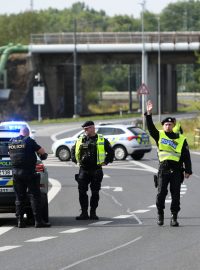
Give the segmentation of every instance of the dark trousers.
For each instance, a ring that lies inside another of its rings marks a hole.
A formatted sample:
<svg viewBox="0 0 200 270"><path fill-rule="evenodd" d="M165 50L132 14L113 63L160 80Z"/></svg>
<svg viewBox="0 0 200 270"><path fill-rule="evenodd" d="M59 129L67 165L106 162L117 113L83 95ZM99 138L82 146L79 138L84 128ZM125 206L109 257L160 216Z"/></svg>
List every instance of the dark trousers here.
<svg viewBox="0 0 200 270"><path fill-rule="evenodd" d="M182 181L182 175L181 171L163 170L159 170L158 177L158 191L157 195L156 204L158 211L158 212L162 213L165 208L165 201L168 191L168 185L170 185L170 191L172 200L170 209L172 213L178 213L180 210L180 189Z"/></svg>
<svg viewBox="0 0 200 270"><path fill-rule="evenodd" d="M78 181L79 199L80 204L81 208L83 211L88 209L88 197L87 193L89 184L90 186L91 191L90 206L93 211L94 210L98 207L99 197L99 192L101 188L101 184L103 177L103 172L101 168L96 170L86 170L81 167L79 171Z"/></svg>
<svg viewBox="0 0 200 270"><path fill-rule="evenodd" d="M25 208L27 201L27 190L30 197L30 200L33 213L34 216L36 221L40 222L41 218L41 212L40 208L41 204L40 181L40 179L36 174L30 175L15 175L14 173L13 178L13 182L16 199L15 203L16 205L16 214L17 218L19 217L23 217L23 216L25 212Z"/></svg>

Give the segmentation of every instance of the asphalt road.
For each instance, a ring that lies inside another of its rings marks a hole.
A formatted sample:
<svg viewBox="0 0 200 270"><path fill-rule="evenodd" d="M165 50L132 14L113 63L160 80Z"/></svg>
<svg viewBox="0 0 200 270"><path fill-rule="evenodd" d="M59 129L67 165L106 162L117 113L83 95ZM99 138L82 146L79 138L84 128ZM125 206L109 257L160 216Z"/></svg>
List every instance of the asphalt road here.
<svg viewBox="0 0 200 270"><path fill-rule="evenodd" d="M104 168L105 175L102 186L98 211L100 221L76 221L74 216L79 215L79 207L78 199L77 184L74 179L74 174L78 171L78 167L70 162L60 162L50 154L46 163L53 186L48 197L52 199L49 205L52 228L42 228L38 229L31 227L20 229L14 227L15 221L14 215L8 214L0 215L0 269L16 270L21 269L32 270L62 270L66 269L83 270L89 269L96 270L155 270L159 269L166 270L196 270L200 268L200 238L199 234L200 224L200 198L199 194L200 180L199 155L192 153L193 173L192 177L184 182L181 191L181 211L179 215L180 228L170 228L170 193L166 199L165 222L164 227L156 226L156 213L155 202L156 190L153 185L153 175L157 168L156 150L146 155L141 161L128 160L121 162L116 162ZM59 125L56 129L52 127L41 129L37 132L39 143L46 143L46 148L50 152L51 141L45 134L53 135L66 129L68 132L80 126L75 124L74 126ZM51 196L54 192L55 197Z"/></svg>

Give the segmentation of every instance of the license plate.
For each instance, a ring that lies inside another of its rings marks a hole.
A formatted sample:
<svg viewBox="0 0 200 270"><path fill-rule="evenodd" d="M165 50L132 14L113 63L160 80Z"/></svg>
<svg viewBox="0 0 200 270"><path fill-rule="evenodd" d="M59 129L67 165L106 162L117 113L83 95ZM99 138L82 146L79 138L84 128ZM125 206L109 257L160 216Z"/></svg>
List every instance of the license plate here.
<svg viewBox="0 0 200 270"><path fill-rule="evenodd" d="M0 176L11 176L12 174L12 170L0 170Z"/></svg>
<svg viewBox="0 0 200 270"><path fill-rule="evenodd" d="M1 193L6 192L14 192L13 187L10 187L6 188L0 188L0 193L3 192Z"/></svg>

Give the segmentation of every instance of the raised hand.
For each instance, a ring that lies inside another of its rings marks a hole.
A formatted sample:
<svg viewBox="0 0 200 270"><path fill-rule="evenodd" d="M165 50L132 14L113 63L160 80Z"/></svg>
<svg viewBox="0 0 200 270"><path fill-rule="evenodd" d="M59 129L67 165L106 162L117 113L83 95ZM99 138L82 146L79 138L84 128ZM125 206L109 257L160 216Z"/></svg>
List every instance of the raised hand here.
<svg viewBox="0 0 200 270"><path fill-rule="evenodd" d="M148 100L146 104L146 109L148 114L151 114L152 113L153 105L152 101L150 100Z"/></svg>

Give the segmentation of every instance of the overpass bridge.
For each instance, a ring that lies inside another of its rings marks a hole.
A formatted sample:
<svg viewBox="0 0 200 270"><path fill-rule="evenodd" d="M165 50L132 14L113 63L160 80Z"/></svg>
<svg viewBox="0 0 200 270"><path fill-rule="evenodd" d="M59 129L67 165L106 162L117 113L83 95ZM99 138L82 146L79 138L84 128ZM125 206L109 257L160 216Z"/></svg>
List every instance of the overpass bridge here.
<svg viewBox="0 0 200 270"><path fill-rule="evenodd" d="M161 96L162 112L174 113L177 109L177 87L176 64L188 64L197 62L195 52L199 51L200 47L200 32L144 32L143 34L140 32L105 32L93 33L83 32L81 33L59 33L31 34L31 41L28 49L32 57L35 70L41 71L43 77L47 88L53 115L55 115L60 103L65 104L64 111L64 116L72 116L76 107L76 112L81 113L84 94L81 87L81 66L87 64L128 64L130 65L141 64L142 60L142 54L144 54L144 81L148 86L150 90L149 98L151 98L155 105L155 112L158 108L158 51L160 54L160 66ZM76 75L74 67L76 65ZM76 87L74 89L74 83L76 83Z"/></svg>

